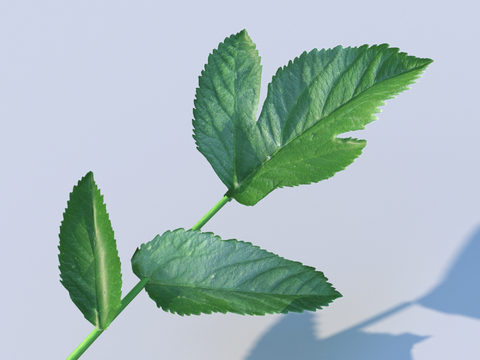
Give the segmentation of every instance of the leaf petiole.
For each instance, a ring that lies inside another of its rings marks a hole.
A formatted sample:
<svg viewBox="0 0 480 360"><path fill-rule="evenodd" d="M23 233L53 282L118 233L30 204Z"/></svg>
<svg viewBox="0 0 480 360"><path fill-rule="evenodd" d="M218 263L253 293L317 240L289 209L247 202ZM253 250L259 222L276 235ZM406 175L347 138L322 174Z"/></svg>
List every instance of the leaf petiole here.
<svg viewBox="0 0 480 360"><path fill-rule="evenodd" d="M192 228L192 230L199 230L217 213L223 206L233 199L227 196L224 196L221 200L198 221Z"/></svg>

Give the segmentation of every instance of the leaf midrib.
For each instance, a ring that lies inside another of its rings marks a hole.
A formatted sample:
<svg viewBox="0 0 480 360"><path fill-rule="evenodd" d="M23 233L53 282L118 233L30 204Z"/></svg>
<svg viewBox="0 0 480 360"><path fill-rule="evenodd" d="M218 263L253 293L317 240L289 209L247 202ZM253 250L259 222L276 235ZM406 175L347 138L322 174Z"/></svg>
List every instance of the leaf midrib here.
<svg viewBox="0 0 480 360"><path fill-rule="evenodd" d="M233 184L234 188L238 183L237 166L237 139L238 123L239 119L238 114L238 105L237 96L238 82L237 71L238 73L236 57L231 57L233 58L235 71L233 73L235 78L234 83L234 97L233 95L234 103L234 110L233 117L234 115L233 123L234 127L233 146L233 172L234 170L233 179ZM238 50L239 53L242 50Z"/></svg>
<svg viewBox="0 0 480 360"><path fill-rule="evenodd" d="M164 282L158 282L150 280L148 285L151 286L174 287L198 290L209 290L230 293L238 293L253 294L273 296L288 296L295 297L318 296L334 296L334 294L331 295L309 294L308 293L300 294L297 292L294 294L275 293L265 292L259 292L252 290L240 290L236 288L232 288L232 290L223 288L217 288L206 286L198 286L186 284L172 284Z"/></svg>
<svg viewBox="0 0 480 360"><path fill-rule="evenodd" d="M98 270L102 268L103 256L97 256L96 249L99 242L98 235L100 231L97 219L97 203L95 187L92 180L88 185L91 196L93 227L94 233L92 237L92 248L93 258L94 274L95 300L95 305L96 321L99 327L101 325L100 310L104 302L102 301L103 297L102 286L105 286L102 283L102 276L99 281Z"/></svg>

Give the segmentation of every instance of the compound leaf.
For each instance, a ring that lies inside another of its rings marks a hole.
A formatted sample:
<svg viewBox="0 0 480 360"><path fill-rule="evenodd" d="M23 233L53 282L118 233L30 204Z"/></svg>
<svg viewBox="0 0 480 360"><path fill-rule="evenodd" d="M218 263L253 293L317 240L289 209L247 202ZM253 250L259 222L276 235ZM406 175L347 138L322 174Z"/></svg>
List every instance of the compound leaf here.
<svg viewBox="0 0 480 360"><path fill-rule="evenodd" d="M221 107L223 97L214 95L220 93L215 86L209 94L205 87L206 82L222 84L223 74L216 70L219 66L215 59L219 57L232 64L236 64L241 47L255 48L247 34L243 31L225 40L210 57L200 78L196 96L194 115L194 136L198 148L207 158L228 189L227 195L246 205L254 205L269 193L277 188L307 184L327 179L353 162L361 153L366 144L365 140L337 138L340 134L361 129L374 120L385 100L393 98L415 81L433 60L409 56L386 44L348 48L337 47L333 49L304 53L286 66L278 70L268 87L268 94L257 122L254 117L257 108L259 79L260 65L256 64L257 71L238 71L238 67L230 67L228 74L232 86L242 82L242 94L249 94L249 102L241 101L233 91L229 100L231 116L224 117L218 116L216 110ZM248 57L251 64L260 60L254 50L242 54L242 59ZM204 112L206 102L209 110ZM252 103L249 113L246 108Z"/></svg>
<svg viewBox="0 0 480 360"><path fill-rule="evenodd" d="M70 196L60 229L59 263L61 282L68 291L72 300L84 315L86 319L100 330L106 329L116 315L121 303L121 266L113 231L102 196L93 179L93 173L89 172L78 183L74 188Z"/></svg>
<svg viewBox="0 0 480 360"><path fill-rule="evenodd" d="M186 315L217 312L223 313L230 312L239 314L262 315L269 313L279 313L313 311L327 305L335 299L341 296L327 281L323 274L311 267L305 266L297 262L290 261L245 242L234 240L223 240L211 233L203 233L193 230L178 229L174 231L168 231L140 247L132 258L133 271L140 279L149 278L146 289L149 295L163 310L182 315Z"/></svg>

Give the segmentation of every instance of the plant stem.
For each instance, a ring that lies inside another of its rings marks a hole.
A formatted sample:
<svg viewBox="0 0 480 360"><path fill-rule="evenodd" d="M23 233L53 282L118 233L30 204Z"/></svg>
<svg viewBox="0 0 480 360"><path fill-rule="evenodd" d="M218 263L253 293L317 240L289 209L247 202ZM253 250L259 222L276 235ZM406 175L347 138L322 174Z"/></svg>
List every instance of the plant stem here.
<svg viewBox="0 0 480 360"><path fill-rule="evenodd" d="M89 347L101 334L104 331L97 328L94 328L94 329L82 342L67 358L66 360L75 360L79 358Z"/></svg>
<svg viewBox="0 0 480 360"><path fill-rule="evenodd" d="M69 356L66 360L75 360L79 358L89 347L102 333L104 331L97 328L95 328ZM145 286L148 282L149 278L144 278L122 299L120 307L115 317L112 322L138 294Z"/></svg>
<svg viewBox="0 0 480 360"><path fill-rule="evenodd" d="M217 212L227 203L232 200L228 196L224 196L217 204L200 219L192 228L192 230L200 230Z"/></svg>
<svg viewBox="0 0 480 360"><path fill-rule="evenodd" d="M112 321L125 309L125 307L129 305L132 300L139 294L141 290L145 287L149 280L149 278L145 278L138 282L136 286L122 299L121 306L117 314L113 320Z"/></svg>
<svg viewBox="0 0 480 360"><path fill-rule="evenodd" d="M95 328L82 342L67 358L66 360L77 360L104 331L97 328ZM192 230L200 230L222 207L232 199L226 196L225 195L221 200L200 219L192 228ZM112 322L139 293L145 287L149 280L148 278L144 278L122 299L120 308L119 308L118 312Z"/></svg>

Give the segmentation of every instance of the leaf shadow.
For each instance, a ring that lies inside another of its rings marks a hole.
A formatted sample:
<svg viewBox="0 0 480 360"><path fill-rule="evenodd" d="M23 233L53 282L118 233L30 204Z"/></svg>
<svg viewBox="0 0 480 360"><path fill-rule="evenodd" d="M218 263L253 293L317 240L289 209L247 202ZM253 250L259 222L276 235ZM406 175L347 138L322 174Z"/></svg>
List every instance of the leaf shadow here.
<svg viewBox="0 0 480 360"><path fill-rule="evenodd" d="M316 339L313 330L313 314L309 313L291 314L286 316L263 337L257 344L246 360L274 359L279 360L295 359L310 360L316 359L331 360L378 360L382 359L397 360L411 360L410 350L414 344L424 339L424 337L409 334L395 335L366 333L357 328L352 328L325 339Z"/></svg>
<svg viewBox="0 0 480 360"><path fill-rule="evenodd" d="M450 266L442 282L429 293L417 301L420 305L450 314L457 314L480 319L480 283L478 279L480 272L480 226L470 238L460 251L457 257Z"/></svg>
<svg viewBox="0 0 480 360"><path fill-rule="evenodd" d="M480 319L480 283L477 278L480 273L480 226L466 243L452 263L439 285L416 301L401 304L393 309L377 315L359 324L330 337L323 339L316 339L313 324L313 313L288 314L258 341L245 360L275 359L280 360L294 359L311 360L315 359L330 360L412 360L411 350L414 345L428 337L408 333L397 335L382 333L368 333L361 330L365 327L387 319L413 304L419 304L425 307L449 314L458 314L474 318Z"/></svg>

